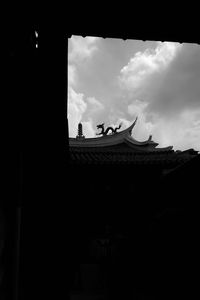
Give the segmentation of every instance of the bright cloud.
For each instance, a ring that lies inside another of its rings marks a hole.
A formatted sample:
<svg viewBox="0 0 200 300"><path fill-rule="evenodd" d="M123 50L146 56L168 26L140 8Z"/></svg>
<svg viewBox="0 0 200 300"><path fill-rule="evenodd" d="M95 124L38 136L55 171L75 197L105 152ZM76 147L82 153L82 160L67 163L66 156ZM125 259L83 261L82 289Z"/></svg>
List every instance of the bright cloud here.
<svg viewBox="0 0 200 300"><path fill-rule="evenodd" d="M91 106L91 108L93 112L99 110L103 109L104 107L104 105L96 99L93 97L88 97L87 100L88 104L92 105Z"/></svg>
<svg viewBox="0 0 200 300"><path fill-rule="evenodd" d="M154 136L159 142L160 146L166 146L170 145L174 146L174 150L185 150L191 148L198 150L200 150L200 126L199 122L200 114L200 109L197 111L187 110L183 111L180 115L178 115L176 119L169 119L169 120L158 117L153 127L152 132Z"/></svg>
<svg viewBox="0 0 200 300"><path fill-rule="evenodd" d="M98 38L96 37L86 37L84 38L80 36L72 36L70 40L69 51L68 55L68 59L70 63L79 63L84 60L91 57L94 52L98 49L96 45L96 43L98 40Z"/></svg>
<svg viewBox="0 0 200 300"><path fill-rule="evenodd" d="M160 72L166 68L174 58L177 52L182 46L178 43L165 42L163 43L159 42L155 50L147 49L143 52L137 52L134 57L130 59L129 63L121 69L119 78L119 82L121 87L129 90L133 90L139 88L143 83L151 74L155 73Z"/></svg>
<svg viewBox="0 0 200 300"><path fill-rule="evenodd" d="M94 114L103 109L103 105L94 97L87 97L82 93L76 91L78 80L78 68L81 62L87 63L89 59L92 55L97 49L96 42L99 39L95 37L88 37L84 38L79 36L72 36L69 43L68 62L69 60L68 69L68 110L69 132L69 136L74 138L77 134L78 123L82 122L84 129L84 133L89 137L94 136L95 134L90 116Z"/></svg>
<svg viewBox="0 0 200 300"><path fill-rule="evenodd" d="M104 122L106 126L123 124L122 129L128 128L138 115L138 120L133 131L133 137L141 141L147 139L151 133L154 141L159 143L160 147L172 145L176 149L182 149L194 148L200 151L200 55L200 46L192 44L182 44L170 42L146 42L133 41L125 42L118 40L73 36L69 41L68 68L69 101L68 105L70 136L76 136L78 122L82 122L85 136L90 137L95 136L96 124ZM119 42L120 50L116 51Z"/></svg>
<svg viewBox="0 0 200 300"><path fill-rule="evenodd" d="M95 132L93 128L93 122L91 116L93 117L95 112L98 112L98 110L103 108L103 107L99 101L94 98L87 98L81 93L76 93L70 86L68 89L68 108L69 130L69 136L74 138L77 134L78 123L82 121L84 131L84 135L88 137L93 137L95 136ZM87 118L84 118L84 114L87 110Z"/></svg>
<svg viewBox="0 0 200 300"><path fill-rule="evenodd" d="M68 65L68 84L71 88L71 86L75 86L77 79L76 69L74 65Z"/></svg>
<svg viewBox="0 0 200 300"><path fill-rule="evenodd" d="M104 110L104 105L99 101L96 98L92 97L87 97L85 100L85 101L87 104L87 109L84 113L83 116L83 120L84 120L88 130L89 127L88 127L87 123L90 122L90 128L92 128L93 121L95 121L95 125L100 114L102 114ZM91 137L91 129L90 132L89 136ZM94 130L93 131L94 133Z"/></svg>
<svg viewBox="0 0 200 300"><path fill-rule="evenodd" d="M77 134L77 127L79 122L81 121L83 113L84 113L87 107L87 105L84 100L84 95L79 93L76 93L73 89L69 87L68 90L68 111L69 129L69 136L76 136Z"/></svg>
<svg viewBox="0 0 200 300"><path fill-rule="evenodd" d="M77 79L77 66L78 68L81 62L87 63L86 62L85 60L91 58L93 54L98 48L96 44L98 40L98 38L94 37L86 37L84 38L80 36L72 36L70 40L69 41L68 62L68 83L69 85L73 85L76 83Z"/></svg>
<svg viewBox="0 0 200 300"><path fill-rule="evenodd" d="M128 111L130 115L135 117L137 114L139 117L137 123L134 129L133 134L134 138L141 140L145 140L150 134L153 135L153 140L159 143L159 147L164 147L172 145L175 150L185 150L191 148L200 149L200 110L185 110L179 114L178 113L176 118L164 118L158 114L151 114L145 110L148 106L148 104L138 100L134 103L128 106Z"/></svg>
<svg viewBox="0 0 200 300"><path fill-rule="evenodd" d="M129 105L128 104L128 109L127 109L129 114L132 115L140 115L148 105L149 104L143 101L141 101L137 99L138 100L136 100Z"/></svg>
<svg viewBox="0 0 200 300"><path fill-rule="evenodd" d="M128 106L128 113L131 117L132 121L137 115L138 117L137 122L132 134L134 138L141 141L147 139L149 135L153 135L153 140L159 143L159 147L165 147L171 145L173 146L175 150L185 150L191 148L200 149L200 110L185 110L182 112L175 118L167 119L169 118L164 118L155 113L150 113L145 109L148 107L148 103L140 100L136 100ZM122 121L126 129L132 122L122 118L117 121L121 122Z"/></svg>
<svg viewBox="0 0 200 300"><path fill-rule="evenodd" d="M148 105L148 103L137 99L129 105L128 106L128 112L132 117L132 119L136 117L137 115L138 119L136 124L138 125L134 128L134 138L139 139L139 140L146 139L152 132L153 127L153 123L149 121L147 121L147 115L145 111L145 110Z"/></svg>
<svg viewBox="0 0 200 300"><path fill-rule="evenodd" d="M200 108L200 46L191 44L184 44L181 50L167 71L159 76L161 78L154 78L152 77L149 81L149 85L146 89L146 94L148 94L149 102L148 110L158 113L164 117L172 117L176 118L176 115L182 112L182 111L189 110L189 111Z"/></svg>
<svg viewBox="0 0 200 300"><path fill-rule="evenodd" d="M200 149L200 142L199 144L200 132L199 123L200 117L199 113L194 112L200 110L200 49L191 45L181 45L177 43L158 43L155 50L147 49L143 52L137 52L127 65L121 69L119 78L120 88L126 96L127 102L127 111L129 115L134 116L138 115L139 117L137 126L134 132L134 137L139 139L144 138L149 134L153 134L155 140L162 146L172 145L177 149L183 149L197 147L196 149Z"/></svg>
<svg viewBox="0 0 200 300"><path fill-rule="evenodd" d="M93 124L92 119L89 119L89 121L86 121L82 122L83 128L83 134L88 138L94 137L95 135L95 131L93 127Z"/></svg>
<svg viewBox="0 0 200 300"><path fill-rule="evenodd" d="M123 118L119 118L116 123L116 124L120 124L121 122L122 126L122 128L121 126L122 130L123 130L129 127L132 123L132 122L128 120Z"/></svg>

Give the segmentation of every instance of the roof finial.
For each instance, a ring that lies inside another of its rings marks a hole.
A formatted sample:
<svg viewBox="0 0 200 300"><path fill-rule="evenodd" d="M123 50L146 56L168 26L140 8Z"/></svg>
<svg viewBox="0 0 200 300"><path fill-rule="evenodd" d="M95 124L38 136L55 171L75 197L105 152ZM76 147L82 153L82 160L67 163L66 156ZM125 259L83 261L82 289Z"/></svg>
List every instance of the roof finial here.
<svg viewBox="0 0 200 300"><path fill-rule="evenodd" d="M78 135L75 137L79 139L81 138L82 139L86 137L83 135L82 125L80 122L78 125Z"/></svg>

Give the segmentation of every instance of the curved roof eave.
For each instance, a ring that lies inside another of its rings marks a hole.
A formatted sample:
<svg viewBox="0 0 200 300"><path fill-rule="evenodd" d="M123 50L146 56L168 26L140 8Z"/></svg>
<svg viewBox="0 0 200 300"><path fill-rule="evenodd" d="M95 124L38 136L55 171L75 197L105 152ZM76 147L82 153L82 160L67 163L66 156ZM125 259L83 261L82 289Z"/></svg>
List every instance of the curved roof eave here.
<svg viewBox="0 0 200 300"><path fill-rule="evenodd" d="M130 135L131 137L132 130L135 124L135 120L128 128L120 132L113 134L102 136L101 137L77 139L78 138L69 138L69 145L71 146L75 146L80 147L78 146L85 147L95 147L110 146L118 144L124 141L124 139L129 137Z"/></svg>
<svg viewBox="0 0 200 300"><path fill-rule="evenodd" d="M135 146L144 146L148 148L150 150L163 151L170 150L174 147L172 146L171 146L163 148L156 148L159 144L153 141L151 134L148 139L149 140L142 141L138 141L131 136L132 130L135 125L137 118L136 119L136 120L126 129L120 132L118 132L114 134L107 135L99 137L91 138L69 138L69 145L75 147L106 147L111 146L118 145L124 142L130 145Z"/></svg>
<svg viewBox="0 0 200 300"><path fill-rule="evenodd" d="M143 142L139 141L138 141L131 136L127 136L129 137L126 137L126 140L132 144L135 145L143 146L144 145L150 145L154 147L158 146L159 144L151 140L151 136L149 136L148 140L142 141Z"/></svg>
<svg viewBox="0 0 200 300"><path fill-rule="evenodd" d="M174 146L166 146L168 147L157 148L154 150L159 151L168 151L173 150L174 152L173 147Z"/></svg>

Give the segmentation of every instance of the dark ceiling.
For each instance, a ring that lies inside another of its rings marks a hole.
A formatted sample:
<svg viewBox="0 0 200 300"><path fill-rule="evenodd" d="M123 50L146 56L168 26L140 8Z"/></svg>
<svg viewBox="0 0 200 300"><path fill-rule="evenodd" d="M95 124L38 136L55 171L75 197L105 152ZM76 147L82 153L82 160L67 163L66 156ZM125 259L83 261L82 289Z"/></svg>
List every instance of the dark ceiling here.
<svg viewBox="0 0 200 300"><path fill-rule="evenodd" d="M88 9L87 13L85 10L75 18L68 19L62 24L62 28L69 34L80 35L87 36L85 35L95 36L128 39L153 40L166 41L188 42L193 43L200 43L199 30L199 10L192 6L192 10L188 4L184 11L183 4L178 11L173 7L168 7L160 4L159 8L148 10L146 3L138 5L134 4L132 7L122 6L114 7L110 11L104 8L105 9L97 7L95 12Z"/></svg>
<svg viewBox="0 0 200 300"><path fill-rule="evenodd" d="M197 32L197 27L194 25L187 26L187 28L185 24L184 27L166 27L166 25L159 27L152 24L145 28L141 28L136 25L130 27L129 23L125 24L122 28L118 23L114 24L111 24L105 28L101 28L98 24L91 27L83 26L71 25L67 30L68 36L72 35L91 36L96 36L106 38L120 38L125 40L128 39L147 40L164 41L168 41L186 43L195 43L200 44L200 36Z"/></svg>

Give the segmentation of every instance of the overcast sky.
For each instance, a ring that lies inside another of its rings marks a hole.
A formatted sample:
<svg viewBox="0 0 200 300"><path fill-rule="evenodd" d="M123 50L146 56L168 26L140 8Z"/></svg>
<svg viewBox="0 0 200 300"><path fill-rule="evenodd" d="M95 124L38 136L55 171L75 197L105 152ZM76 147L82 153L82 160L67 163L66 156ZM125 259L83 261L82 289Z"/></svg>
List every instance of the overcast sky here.
<svg viewBox="0 0 200 300"><path fill-rule="evenodd" d="M96 124L105 123L105 127L123 122L122 129L127 128L138 115L138 120L132 132L133 137L140 141L146 140L150 134L155 142L159 143L158 147L173 146L175 150L183 150L193 148L200 151L200 46L196 44L183 44L171 42L167 42L128 40L124 41L120 39L72 36L69 40L68 53L68 106L69 136L74 138L77 134L78 123L82 122L85 137L96 137Z"/></svg>

